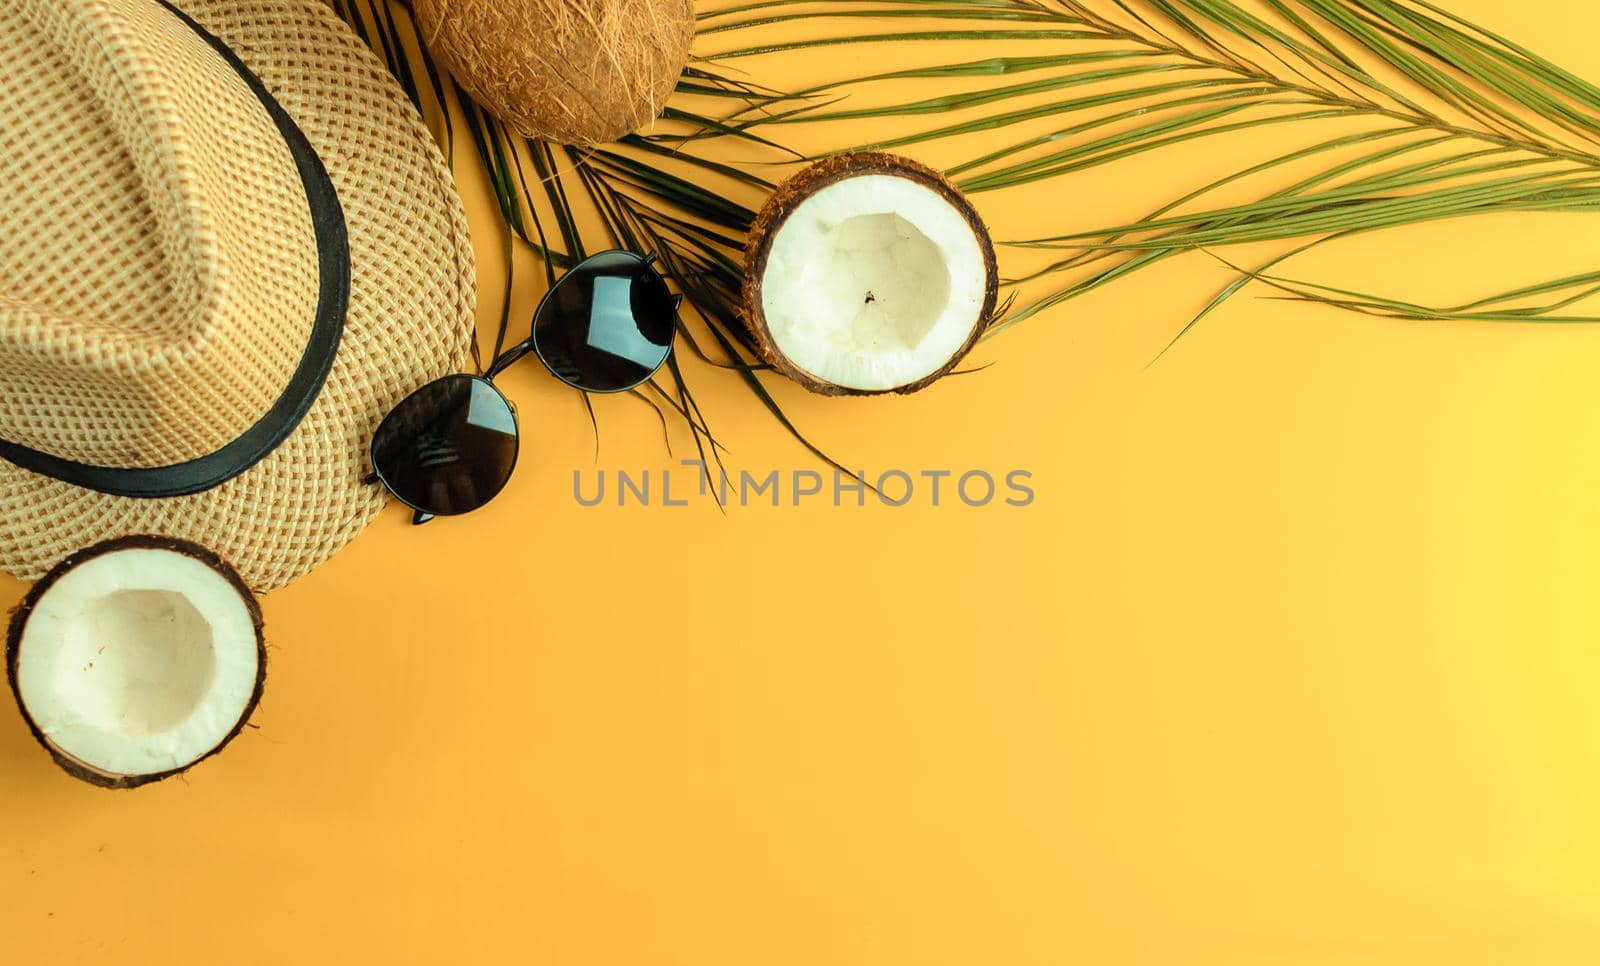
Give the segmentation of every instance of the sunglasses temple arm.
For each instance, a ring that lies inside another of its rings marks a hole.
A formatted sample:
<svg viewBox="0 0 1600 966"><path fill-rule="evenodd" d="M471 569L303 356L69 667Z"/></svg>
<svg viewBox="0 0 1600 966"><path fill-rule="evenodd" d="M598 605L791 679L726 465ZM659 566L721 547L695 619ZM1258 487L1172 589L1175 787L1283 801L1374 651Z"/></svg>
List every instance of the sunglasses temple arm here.
<svg viewBox="0 0 1600 966"><path fill-rule="evenodd" d="M533 343L530 339L508 349L493 361L483 378L491 382L502 372L518 361L532 349Z"/></svg>

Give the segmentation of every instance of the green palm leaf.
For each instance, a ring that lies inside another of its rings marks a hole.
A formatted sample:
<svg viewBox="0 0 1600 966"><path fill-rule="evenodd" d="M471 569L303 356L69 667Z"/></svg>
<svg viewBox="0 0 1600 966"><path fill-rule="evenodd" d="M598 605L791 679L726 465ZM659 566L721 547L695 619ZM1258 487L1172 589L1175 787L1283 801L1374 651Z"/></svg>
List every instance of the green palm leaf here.
<svg viewBox="0 0 1600 966"><path fill-rule="evenodd" d="M702 5L695 58L658 128L591 152L560 149L514 137L463 96L422 50L404 9L375 0L334 0L335 6L381 54L451 148L451 104L501 207L508 245L531 247L552 271L585 252L615 244L654 248L698 312L682 329L682 343L703 362L734 372L779 422L809 446L763 383L769 377L740 321L743 241L755 212L784 166L822 153L928 145L966 157L946 168L963 189L974 194L1032 186L1146 155L1171 156L1214 141L1244 151L1266 130L1301 139L1299 146L1251 157L1224 178L1198 179L1136 218L1009 241L1014 259L1048 260L1010 278L1007 310L990 335L1173 257L1249 244L1279 247L1258 269L1241 268L1179 335L1249 285L1267 286L1273 295L1394 318L1498 322L1588 322L1578 306L1600 294L1600 276L1577 274L1437 308L1276 275L1282 262L1332 240L1426 222L1510 211L1568 212L1600 209L1600 88L1508 39L1477 27L1424 0L860 0L766 0ZM760 66L773 56L810 69L804 52L842 45L918 53L922 65L815 79L786 92L760 83ZM670 382L641 394L664 419L669 409L692 429L697 446L721 453L676 364ZM895 98L904 81L951 84L937 97ZM790 142L800 128L825 138L823 150L797 151ZM513 321L502 313L497 346ZM974 40L994 51L974 60Z"/></svg>
<svg viewBox="0 0 1600 966"><path fill-rule="evenodd" d="M1593 210L1600 197L1600 89L1529 51L1420 0L1271 0L1249 8L1227 0L1150 0L1093 4L1074 0L898 0L852 5L852 17L874 9L887 18L918 8L932 24L959 8L964 23L994 15L993 39L1008 37L1019 17L1039 31L1071 35L1053 58L1029 56L1023 65L1048 76L1018 84L1009 81L919 101L862 103L886 76L938 76L938 68L850 77L805 88L808 98L853 95L841 106L802 106L777 119L751 117L746 129L825 121L910 119L956 113L960 119L925 125L869 145L878 148L964 140L979 132L1055 121L1047 130L971 157L947 169L968 193L1017 188L1147 154L1278 128L1315 136L1350 123L1368 128L1250 164L1241 172L1188 191L1131 222L1015 241L1016 248L1064 250L1074 253L1015 279L1019 284L1055 280L1055 289L1019 305L995 332L1177 254L1274 241L1295 255L1327 240L1423 222L1505 211ZM831 5L775 0L743 7L746 16L766 8L799 9L820 21L841 17ZM787 39L785 45L883 42L849 29L817 38ZM1438 310L1390 299L1382 308L1399 317L1442 318ZM1252 201L1206 205L1221 187L1256 185ZM1275 181L1309 161L1324 169L1287 188ZM1042 103L1028 94L1084 86L1092 93ZM1532 307L1505 320L1554 320L1557 307ZM1224 300L1253 280L1247 273L1225 291ZM1354 311L1360 301L1319 300ZM727 55L744 58L753 48L739 45ZM829 145L829 151L860 148L848 142ZM1177 72L1173 82L1141 82ZM995 78L1011 73L996 59Z"/></svg>

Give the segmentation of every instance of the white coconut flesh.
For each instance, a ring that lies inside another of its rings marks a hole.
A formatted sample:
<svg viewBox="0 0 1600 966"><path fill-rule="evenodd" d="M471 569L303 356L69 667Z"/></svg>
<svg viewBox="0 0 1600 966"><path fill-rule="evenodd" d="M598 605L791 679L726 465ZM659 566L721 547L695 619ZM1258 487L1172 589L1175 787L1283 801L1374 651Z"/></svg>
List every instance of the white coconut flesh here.
<svg viewBox="0 0 1600 966"><path fill-rule="evenodd" d="M187 767L217 747L233 732L254 695L259 667L257 632L249 606L233 583L205 563L175 551L141 548L109 552L90 559L59 577L37 601L24 627L17 654L18 696L36 726L58 751L98 771L115 776L150 775Z"/></svg>
<svg viewBox="0 0 1600 966"><path fill-rule="evenodd" d="M807 196L775 229L762 277L761 308L774 345L791 363L821 381L848 388L872 391L910 385L938 371L961 351L982 319L988 281L985 254L967 219L943 194L920 182L892 175L868 174L842 179Z"/></svg>

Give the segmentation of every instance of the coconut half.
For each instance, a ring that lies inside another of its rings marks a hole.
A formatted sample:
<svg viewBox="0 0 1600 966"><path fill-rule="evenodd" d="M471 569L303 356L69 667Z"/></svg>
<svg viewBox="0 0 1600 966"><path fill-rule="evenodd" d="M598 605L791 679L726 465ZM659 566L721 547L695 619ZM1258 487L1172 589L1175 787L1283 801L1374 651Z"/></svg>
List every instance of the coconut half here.
<svg viewBox="0 0 1600 966"><path fill-rule="evenodd" d="M811 390L828 395L918 391L953 369L981 336L995 309L998 281L994 249L986 228L970 202L941 173L909 159L879 151L835 156L810 166L780 185L756 219L748 243L743 297L745 321L768 363Z"/></svg>
<svg viewBox="0 0 1600 966"><path fill-rule="evenodd" d="M129 788L166 778L221 750L242 728L259 701L266 673L261 611L253 595L235 571L211 551L186 541L137 535L108 541L68 557L34 586L12 618L7 639L7 664L10 683L29 728L58 764L75 777L103 787Z"/></svg>

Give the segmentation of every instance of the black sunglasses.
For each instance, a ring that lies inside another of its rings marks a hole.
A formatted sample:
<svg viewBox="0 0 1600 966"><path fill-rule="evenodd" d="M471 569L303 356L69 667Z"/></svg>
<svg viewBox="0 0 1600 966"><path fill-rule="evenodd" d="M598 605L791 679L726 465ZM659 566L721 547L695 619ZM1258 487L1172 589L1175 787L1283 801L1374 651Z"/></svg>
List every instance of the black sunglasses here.
<svg viewBox="0 0 1600 966"><path fill-rule="evenodd" d="M672 294L654 265L656 256L610 251L590 256L553 283L536 310L530 337L497 357L483 376L462 373L431 381L401 401L381 422L371 443L372 483L380 483L414 511L414 523L476 510L494 498L508 482L518 458L519 438L515 408L492 382L498 375L532 350L555 377L585 392L608 393L630 390L652 377L670 356L682 296Z"/></svg>

